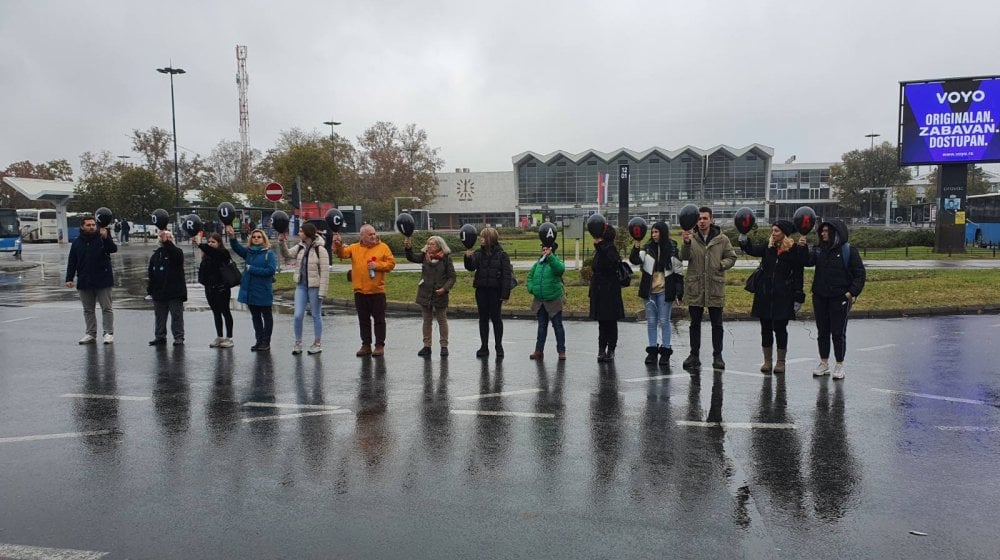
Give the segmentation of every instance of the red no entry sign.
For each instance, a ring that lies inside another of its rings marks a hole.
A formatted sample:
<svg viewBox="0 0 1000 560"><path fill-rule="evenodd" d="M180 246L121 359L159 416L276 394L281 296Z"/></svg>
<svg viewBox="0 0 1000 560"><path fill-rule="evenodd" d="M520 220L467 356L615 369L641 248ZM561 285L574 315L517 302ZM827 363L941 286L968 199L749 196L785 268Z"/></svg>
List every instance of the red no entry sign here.
<svg viewBox="0 0 1000 560"><path fill-rule="evenodd" d="M274 202L281 201L283 194L283 188L280 184L276 183L271 183L266 186L265 191L265 195L268 200Z"/></svg>

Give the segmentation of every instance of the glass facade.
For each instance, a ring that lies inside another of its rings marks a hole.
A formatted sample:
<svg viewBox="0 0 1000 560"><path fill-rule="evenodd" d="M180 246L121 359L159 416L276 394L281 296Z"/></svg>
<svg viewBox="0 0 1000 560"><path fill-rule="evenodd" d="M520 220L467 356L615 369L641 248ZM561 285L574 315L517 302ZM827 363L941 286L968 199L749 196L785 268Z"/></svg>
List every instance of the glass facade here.
<svg viewBox="0 0 1000 560"><path fill-rule="evenodd" d="M830 200L832 196L830 185L830 167L817 167L809 169L786 169L776 168L771 171L771 199L776 201L785 200Z"/></svg>
<svg viewBox="0 0 1000 560"><path fill-rule="evenodd" d="M715 206L742 200L763 202L766 198L770 155L761 150L751 149L739 156L724 149L709 151L689 149L671 155L654 150L639 158L625 152L607 155L607 159L588 151L577 162L562 154L545 162L532 154L516 163L518 203L522 211L550 206L594 208L597 204L599 172L609 174L607 204L618 206L618 172L620 164L628 164L630 168L630 206L639 206L642 210L635 214L670 215L689 202L703 203Z"/></svg>

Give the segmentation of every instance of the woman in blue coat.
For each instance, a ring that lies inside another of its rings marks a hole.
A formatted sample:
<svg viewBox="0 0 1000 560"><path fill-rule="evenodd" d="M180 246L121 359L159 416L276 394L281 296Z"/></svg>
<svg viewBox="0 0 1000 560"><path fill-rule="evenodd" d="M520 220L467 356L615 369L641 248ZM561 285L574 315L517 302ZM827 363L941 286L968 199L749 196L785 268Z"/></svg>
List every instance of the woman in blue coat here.
<svg viewBox="0 0 1000 560"><path fill-rule="evenodd" d="M253 229L249 236L249 246L245 247L237 240L232 226L227 226L226 231L230 238L230 243L234 252L245 260L245 270L242 276L237 302L247 305L251 313L257 343L250 347L252 351L269 351L273 327L272 307L273 303L273 292L272 281L278 267L276 257L270 249L270 242L262 229Z"/></svg>

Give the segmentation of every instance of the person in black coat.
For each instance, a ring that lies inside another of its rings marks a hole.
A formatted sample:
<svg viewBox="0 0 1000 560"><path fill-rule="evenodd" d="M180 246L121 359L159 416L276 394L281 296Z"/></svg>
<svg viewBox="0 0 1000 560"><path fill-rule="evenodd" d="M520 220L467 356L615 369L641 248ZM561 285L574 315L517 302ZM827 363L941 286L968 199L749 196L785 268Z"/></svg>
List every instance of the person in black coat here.
<svg viewBox="0 0 1000 560"><path fill-rule="evenodd" d="M761 258L760 271L756 277L751 315L759 319L761 327L761 337L764 362L759 371L768 375L785 373L788 337L787 325L795 316L797 305L804 302L803 281L803 267L809 263L809 255L805 247L795 244L790 236L795 232L795 224L786 220L778 220L772 226L772 232L767 244L753 245L744 234L739 237L740 247L746 254ZM776 339L777 359L772 363L773 347Z"/></svg>
<svg viewBox="0 0 1000 560"><path fill-rule="evenodd" d="M846 353L846 336L847 318L854 301L862 292L866 279L866 271L859 253L848 244L848 230L845 224L837 219L821 223L818 230L819 242L809 253L809 266L816 266L812 289L812 299L818 331L818 342L820 362L813 371L813 376L823 376L831 373L828 363L831 336L836 362L831 374L834 379L843 379L846 373L843 364ZM806 245L803 237L798 243Z"/></svg>
<svg viewBox="0 0 1000 560"><path fill-rule="evenodd" d="M96 340L96 304L100 304L102 310L103 344L113 344L114 320L111 292L114 281L112 265L110 255L117 252L118 248L109 232L108 228L98 228L96 220L93 216L87 216L81 219L80 234L72 243L68 259L65 284L68 288L77 288L84 310L86 333L78 344L93 344Z"/></svg>
<svg viewBox="0 0 1000 560"><path fill-rule="evenodd" d="M621 260L614 242L616 231L612 225L606 224L603 235L594 238L595 254L592 266L593 273L590 281L589 292L590 303L589 318L598 321L599 334L597 362L610 362L614 361L618 338L618 321L625 317L624 307L618 275L618 270Z"/></svg>
<svg viewBox="0 0 1000 560"><path fill-rule="evenodd" d="M198 280L205 288L206 299L212 311L217 335L216 339L208 346L214 348L231 348L233 344L233 317L230 309L231 301L231 287L224 281L221 270L228 266L232 259L229 252L225 247L222 235L212 232L206 242L202 233L198 239L198 246L202 253L202 258L199 266ZM223 322L225 326L225 337L223 331Z"/></svg>
<svg viewBox="0 0 1000 560"><path fill-rule="evenodd" d="M150 346L166 345L166 325L168 311L171 319L171 329L175 346L184 345L183 305L187 298L187 292L184 271L184 251L175 245L173 235L168 231L161 231L159 235L159 246L150 258L147 273L147 293L151 296L154 303L155 321L154 339L149 342Z"/></svg>
<svg viewBox="0 0 1000 560"><path fill-rule="evenodd" d="M480 232L481 247L478 251L466 250L464 264L466 270L475 271L473 283L478 311L481 345L476 354L477 358L489 356L488 343L490 322L493 326L496 358L504 358L504 350L502 345L503 325L501 314L501 304L509 298L512 285L512 269L509 258L500 245L498 232L495 228L487 227Z"/></svg>

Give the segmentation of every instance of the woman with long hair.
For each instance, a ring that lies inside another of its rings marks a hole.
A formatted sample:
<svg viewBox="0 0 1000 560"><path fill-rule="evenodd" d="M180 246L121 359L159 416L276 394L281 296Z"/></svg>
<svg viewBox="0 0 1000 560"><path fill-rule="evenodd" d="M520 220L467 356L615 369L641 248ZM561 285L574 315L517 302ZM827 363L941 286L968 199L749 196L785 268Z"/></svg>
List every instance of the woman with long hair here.
<svg viewBox="0 0 1000 560"><path fill-rule="evenodd" d="M787 327L789 321L794 319L799 304L804 301L803 282L803 267L809 264L809 253L805 247L796 243L790 237L795 231L794 223L786 220L778 220L772 226L768 244L753 245L745 235L739 237L740 247L746 254L761 258L760 270L756 278L751 316L760 319L762 349L764 361L759 371L767 375L785 373L788 338ZM778 349L776 361L772 361L774 343Z"/></svg>
<svg viewBox="0 0 1000 560"><path fill-rule="evenodd" d="M492 323L497 358L504 358L504 350L502 345L503 331L503 324L501 316L501 305L510 297L512 269L509 258L500 245L498 232L495 228L487 227L480 232L480 247L477 251L467 250L465 254L464 263L466 270L475 272L473 283L479 317L479 330L481 345L475 355L481 358L489 355L488 340L490 325Z"/></svg>
<svg viewBox="0 0 1000 560"><path fill-rule="evenodd" d="M639 265L642 273L638 291L639 297L644 300L648 340L646 364L655 364L659 355L659 365L669 365L669 359L672 354L670 320L673 304L678 303L683 294L682 262L678 258L679 253L676 241L669 239L669 228L665 222L659 221L654 223L650 229L650 241L641 250L639 239L635 241L629 259L632 264Z"/></svg>
<svg viewBox="0 0 1000 560"><path fill-rule="evenodd" d="M440 353L442 357L449 355L447 310L449 303L449 293L456 281L457 276L451 257L451 250L443 238L435 235L429 237L423 249L417 254L413 253L411 238L407 237L404 242L405 256L409 261L421 264L421 278L417 289L416 302L421 308L423 321L422 325L423 347L417 354L421 357L431 356L432 328L433 321L437 320L440 340Z"/></svg>
<svg viewBox="0 0 1000 560"><path fill-rule="evenodd" d="M242 276L238 299L239 303L247 305L251 313L256 341L251 347L252 351L269 351L273 327L273 317L272 313L273 297L272 280L278 269L277 260L270 248L268 237L262 229L257 228L250 231L248 238L249 245L245 247L237 240L232 226L226 226L227 233L230 237L231 249L245 260L245 269Z"/></svg>
<svg viewBox="0 0 1000 560"><path fill-rule="evenodd" d="M205 288L205 295L213 315L217 337L208 345L213 348L233 348L233 317L230 309L231 297L231 288L223 279L221 270L232 261L229 251L225 248L222 236L214 232L208 235L206 241L204 232L200 232L197 240L198 246L202 253L198 274L198 280ZM225 337L223 330L225 325Z"/></svg>
<svg viewBox="0 0 1000 560"><path fill-rule="evenodd" d="M290 251L285 242L286 234L280 234L278 246L283 258L297 260L293 276L295 286L293 326L295 340L292 355L300 355L302 351L302 335L305 312L308 304L313 318L314 340L307 352L312 355L322 352L321 342L323 329L322 318L322 303L328 290L329 270L329 258L323 237L318 234L317 227L311 223L304 223L299 231L299 241Z"/></svg>

